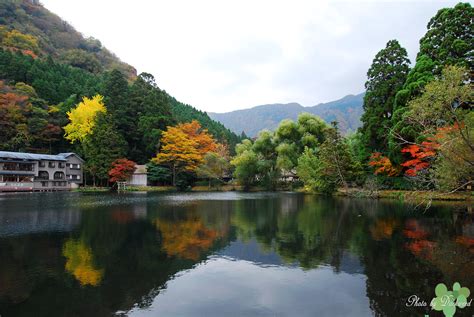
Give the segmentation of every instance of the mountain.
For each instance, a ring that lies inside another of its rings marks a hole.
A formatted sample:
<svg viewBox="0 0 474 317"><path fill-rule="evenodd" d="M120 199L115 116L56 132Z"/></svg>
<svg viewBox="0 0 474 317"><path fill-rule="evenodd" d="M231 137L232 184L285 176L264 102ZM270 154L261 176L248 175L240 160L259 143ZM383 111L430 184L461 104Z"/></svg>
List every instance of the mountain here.
<svg viewBox="0 0 474 317"><path fill-rule="evenodd" d="M360 118L363 112L362 108L364 93L356 95L348 95L338 100L326 103L322 103L311 107L304 107L297 103L279 104L270 104L258 106L248 109L240 110L224 113L208 113L211 118L220 122L237 134L243 132L251 137L257 136L258 132L264 129L274 130L282 120L287 119L296 120L300 113L305 112L314 114L322 118L327 122L338 121L342 133L346 134L357 129L360 125Z"/></svg>
<svg viewBox="0 0 474 317"><path fill-rule="evenodd" d="M42 57L50 56L59 62L82 68L94 73L99 73L105 70L118 69L128 77L133 78L137 76L135 68L123 62L111 52L102 46L101 42L93 37L85 38L69 24L42 6L38 0L1 0L0 5L0 36L3 40L8 39L6 45L13 49L19 49L25 51L30 51L35 55Z"/></svg>

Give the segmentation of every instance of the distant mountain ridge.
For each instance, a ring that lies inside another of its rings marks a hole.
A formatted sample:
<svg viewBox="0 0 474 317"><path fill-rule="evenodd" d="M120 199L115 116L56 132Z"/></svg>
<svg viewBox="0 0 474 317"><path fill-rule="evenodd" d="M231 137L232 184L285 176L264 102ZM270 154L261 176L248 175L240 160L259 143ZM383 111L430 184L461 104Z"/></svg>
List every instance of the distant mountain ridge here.
<svg viewBox="0 0 474 317"><path fill-rule="evenodd" d="M260 105L252 108L223 113L207 113L211 118L220 122L232 131L239 134L243 132L249 136L254 138L262 129L274 130L282 120L287 119L296 120L299 114L303 112L307 112L317 115L327 122L338 121L342 133L346 134L357 129L360 125L360 118L363 112L363 98L365 93L354 95L348 95L340 99L326 103L321 103L315 106L305 107L297 103Z"/></svg>

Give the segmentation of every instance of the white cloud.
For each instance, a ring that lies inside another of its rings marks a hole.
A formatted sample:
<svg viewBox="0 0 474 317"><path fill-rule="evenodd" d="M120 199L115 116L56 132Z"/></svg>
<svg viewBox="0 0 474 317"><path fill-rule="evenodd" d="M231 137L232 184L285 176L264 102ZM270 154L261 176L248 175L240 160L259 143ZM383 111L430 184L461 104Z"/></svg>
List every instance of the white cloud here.
<svg viewBox="0 0 474 317"><path fill-rule="evenodd" d="M67 1L61 0L41 0L45 6L62 17L87 36L94 36L124 61L136 67L139 72L144 71L154 74L160 87L166 90L179 100L193 105L203 110L222 112L274 102L299 102L306 106L336 99L348 94L362 92L365 80L365 74L376 52L382 48L388 40L396 38L406 47L413 61L418 49L418 40L425 33L427 21L442 7L455 5L456 1L366 1L362 2L350 1L228 1L206 0L196 1L98 0Z"/></svg>

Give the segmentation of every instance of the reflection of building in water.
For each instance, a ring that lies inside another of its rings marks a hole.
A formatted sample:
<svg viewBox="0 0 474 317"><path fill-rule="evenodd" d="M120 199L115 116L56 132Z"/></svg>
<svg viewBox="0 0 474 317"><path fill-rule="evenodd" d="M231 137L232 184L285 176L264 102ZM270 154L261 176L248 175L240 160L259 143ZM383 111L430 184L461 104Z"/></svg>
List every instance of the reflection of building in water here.
<svg viewBox="0 0 474 317"><path fill-rule="evenodd" d="M132 208L132 212L134 216L135 219L146 219L147 215L147 205L143 203L139 204L134 204Z"/></svg>
<svg viewBox="0 0 474 317"><path fill-rule="evenodd" d="M80 224L81 216L81 212L77 209L69 209L67 210L47 210L25 211L17 211L11 210L3 212L0 212L0 236L11 235L19 235L42 232L46 232L71 231Z"/></svg>
<svg viewBox="0 0 474 317"><path fill-rule="evenodd" d="M286 194L288 195L282 195L280 198L280 209L283 214L286 214L296 212L298 209L298 204L300 196L301 195L290 194Z"/></svg>

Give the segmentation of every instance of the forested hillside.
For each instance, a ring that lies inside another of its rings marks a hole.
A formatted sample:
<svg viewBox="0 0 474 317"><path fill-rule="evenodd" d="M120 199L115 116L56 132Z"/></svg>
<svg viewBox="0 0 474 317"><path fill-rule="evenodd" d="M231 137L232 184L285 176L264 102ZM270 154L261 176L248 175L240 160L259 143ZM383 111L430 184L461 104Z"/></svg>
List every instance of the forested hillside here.
<svg viewBox="0 0 474 317"><path fill-rule="evenodd" d="M104 150L117 151L122 155L141 163L147 162L157 153L161 133L169 125L196 120L215 137L218 141L229 144L231 149L240 139L221 124L212 120L204 113L188 105L182 104L157 86L152 74L144 73L137 76L134 68L124 63L102 46L98 40L91 38L85 39L67 23L41 6L38 1L26 0L5 0L0 2L0 128L2 132L0 136L0 150L43 152L52 153L67 151L76 151L83 155L83 148L64 140L64 127L68 122L68 113L85 97L103 96L103 101L107 110L107 115L99 121L97 127L103 139L97 139L97 146ZM102 144L113 139L115 144Z"/></svg>
<svg viewBox="0 0 474 317"><path fill-rule="evenodd" d="M296 120L299 114L305 112L317 115L327 122L337 121L340 129L343 134L350 132L354 132L360 125L360 118L363 112L362 108L364 93L356 95L349 95L337 100L327 103L323 103L310 107L304 107L297 103L262 105L248 109L240 110L224 113L209 113L210 118L217 120L236 133L245 132L246 135L253 137L257 136L258 132L264 129L275 130L281 121L285 119Z"/></svg>

